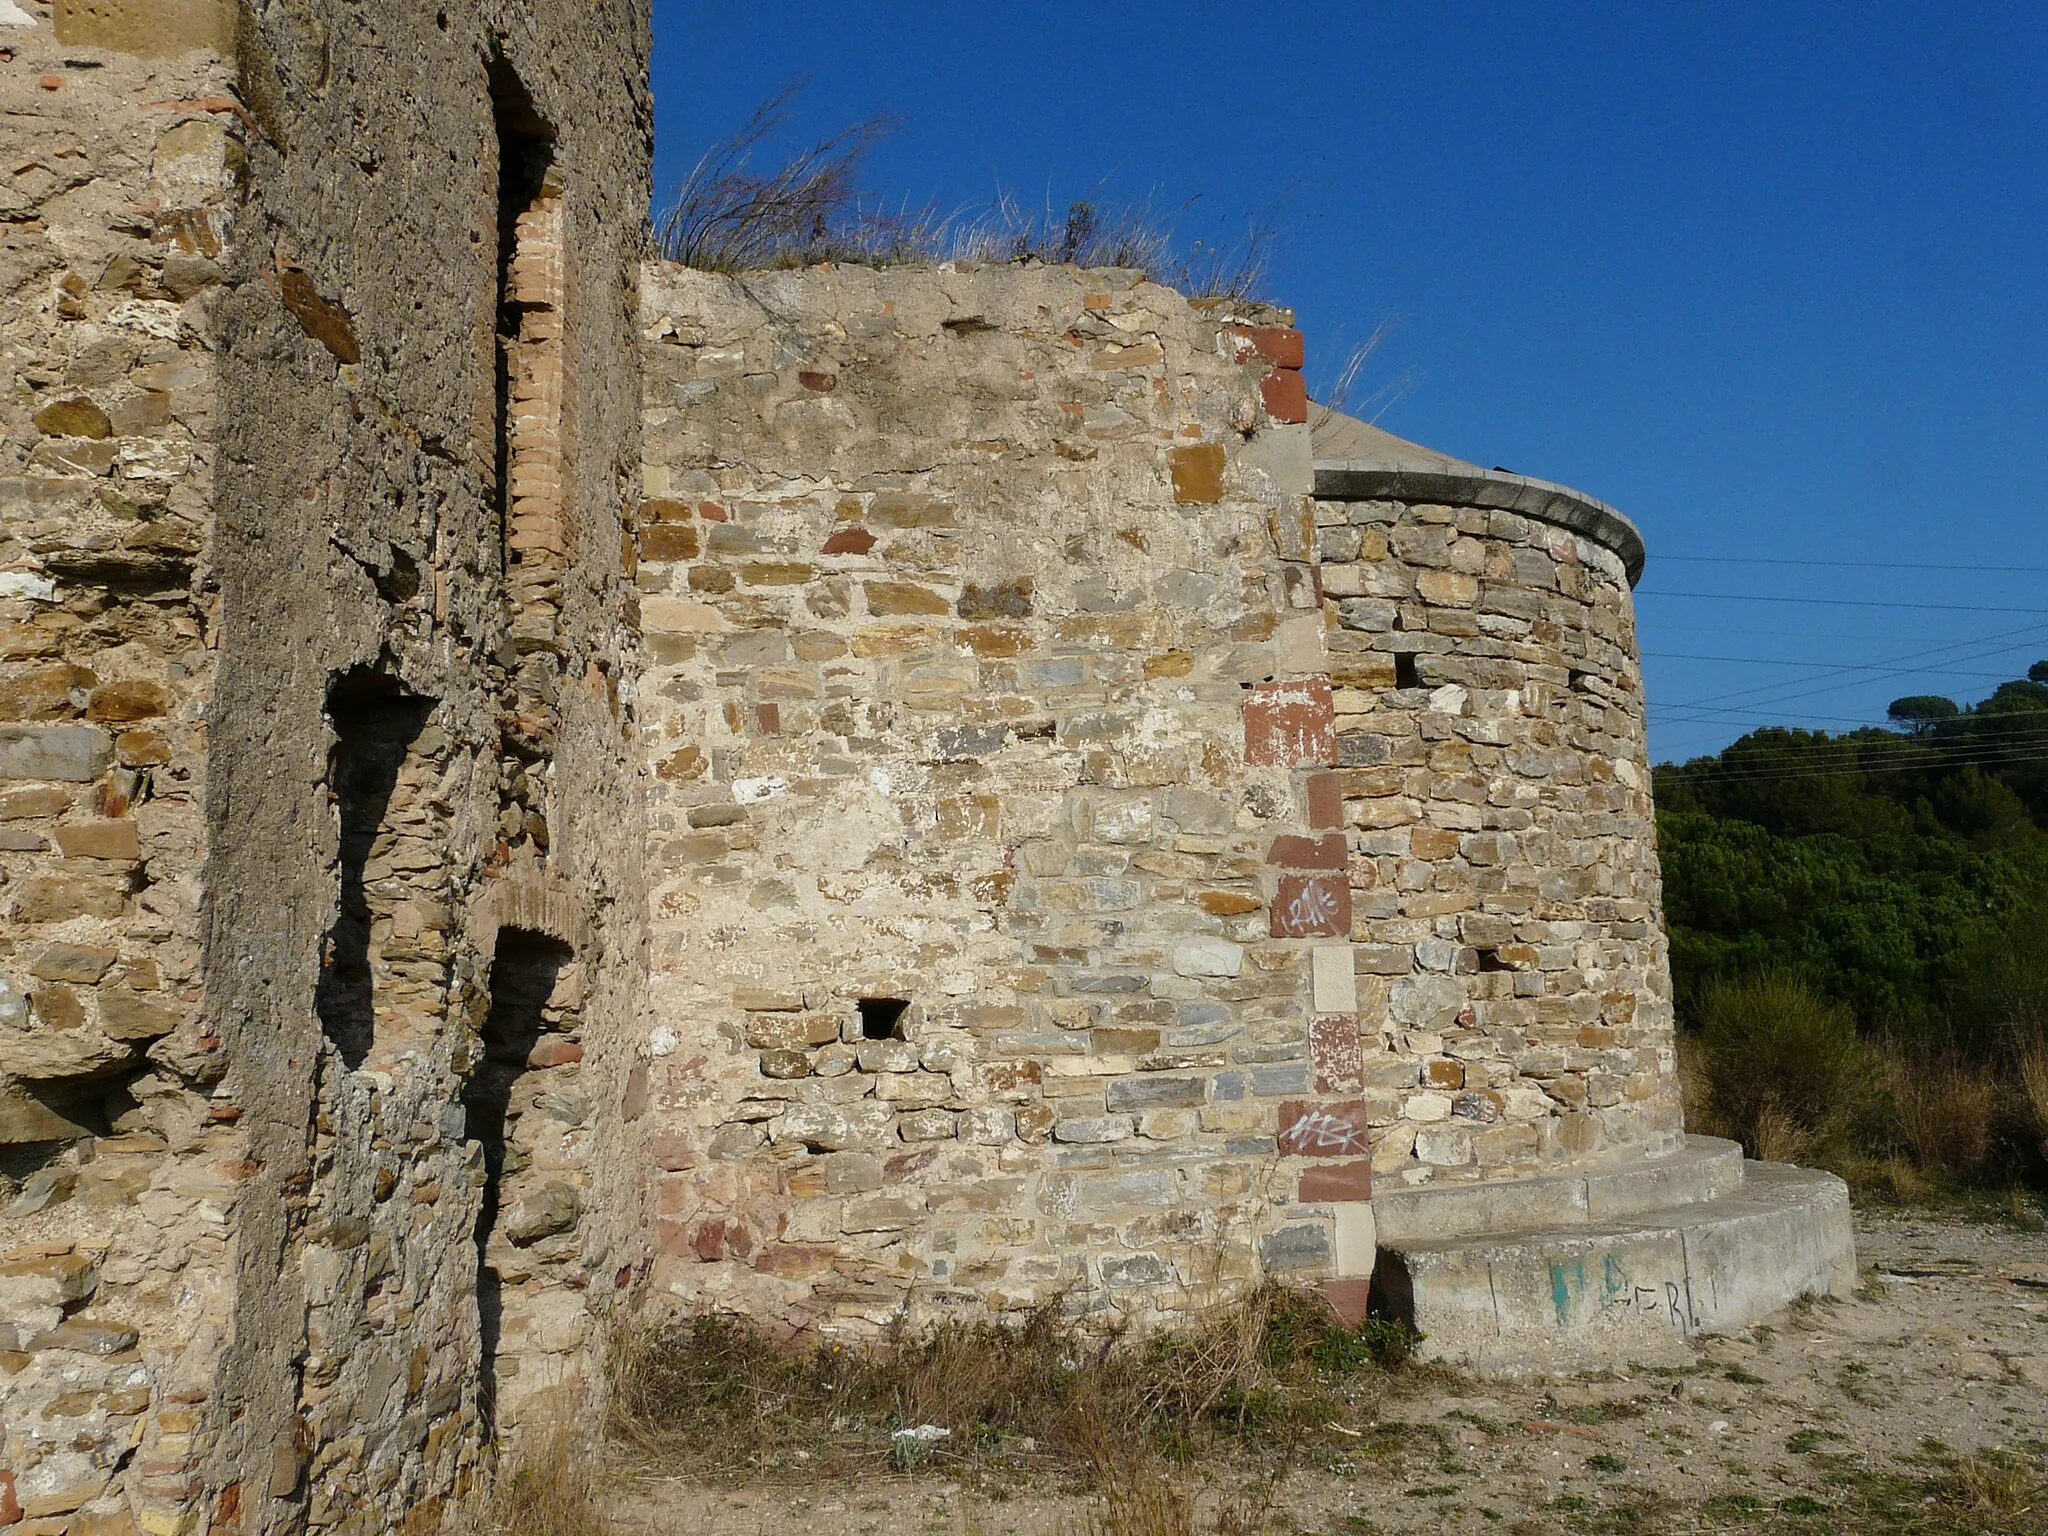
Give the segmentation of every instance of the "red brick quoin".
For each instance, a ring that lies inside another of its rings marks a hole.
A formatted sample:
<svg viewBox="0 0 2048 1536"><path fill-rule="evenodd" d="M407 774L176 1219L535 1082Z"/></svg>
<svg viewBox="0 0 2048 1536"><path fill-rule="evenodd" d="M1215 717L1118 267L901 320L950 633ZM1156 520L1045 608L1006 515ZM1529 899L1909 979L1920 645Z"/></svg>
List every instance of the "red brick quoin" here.
<svg viewBox="0 0 2048 1536"><path fill-rule="evenodd" d="M1250 766L1327 767L1334 764L1336 753L1333 692L1328 678L1311 678L1255 684L1243 707L1246 761Z"/></svg>
<svg viewBox="0 0 2048 1536"><path fill-rule="evenodd" d="M1302 370L1305 360L1305 347L1301 331L1288 327L1235 326L1237 360L1244 363L1255 357L1273 366L1261 380L1262 405L1277 423L1295 424L1307 421L1307 397Z"/></svg>
<svg viewBox="0 0 2048 1536"><path fill-rule="evenodd" d="M1318 1015L1310 1020L1309 1043L1315 1090L1325 1094L1362 1092L1364 1065L1355 1014Z"/></svg>
<svg viewBox="0 0 2048 1536"><path fill-rule="evenodd" d="M1348 853L1345 837L1340 832L1316 836L1282 835L1274 838L1269 848L1268 863L1282 868L1342 870L1347 867Z"/></svg>

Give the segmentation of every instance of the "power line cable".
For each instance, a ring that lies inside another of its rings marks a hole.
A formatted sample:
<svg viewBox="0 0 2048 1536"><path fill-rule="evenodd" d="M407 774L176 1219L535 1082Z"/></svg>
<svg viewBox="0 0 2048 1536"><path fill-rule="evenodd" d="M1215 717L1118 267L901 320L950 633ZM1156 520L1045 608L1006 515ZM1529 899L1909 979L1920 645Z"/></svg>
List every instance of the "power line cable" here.
<svg viewBox="0 0 2048 1536"><path fill-rule="evenodd" d="M1710 775L1706 781L1713 784L1766 783L1838 777L1848 774L1878 775L1934 771L1951 771L1969 767L1992 769L2018 767L2037 762L2048 762L2048 751L2018 754L2007 758L1926 765L1874 766L1853 763L1832 767L1799 768L1747 774ZM1667 764L1661 766L1675 768L1682 772L1698 774L1701 770L1689 764Z"/></svg>
<svg viewBox="0 0 2048 1536"><path fill-rule="evenodd" d="M1688 555L1657 553L1652 558L1658 561L1745 565L1789 566L1816 568L1865 569L1985 573L2048 574L2048 567L1909 562L1839 561Z"/></svg>
<svg viewBox="0 0 2048 1536"><path fill-rule="evenodd" d="M1675 598L1762 603L1792 603L1804 605L1849 606L1878 608L1985 613L2048 614L2048 609L1969 604L1920 603L1882 600L1858 600L1804 596L1686 592L1661 589L1638 589L1637 595Z"/></svg>
<svg viewBox="0 0 2048 1536"><path fill-rule="evenodd" d="M1834 763L1801 763L1765 766L1724 765L1713 760L1663 764L1686 773L1698 775L1714 783L1761 782L1790 778L1832 777L1850 773L1887 774L1953 770L1966 767L2001 768L2048 760L2048 741L2033 744L2011 743L1994 752L1975 754L1931 752L1897 763L1874 763L1854 754Z"/></svg>
<svg viewBox="0 0 2048 1536"><path fill-rule="evenodd" d="M1916 643L1939 644L1946 642L1946 636L1914 636L1891 633L1814 631L1795 629L1761 629L1729 624L1697 625L1674 624L1659 621L1654 627L1661 632L1743 635L1850 640L1879 640L1897 643ZM2026 649L2025 645L2015 645L2009 649Z"/></svg>
<svg viewBox="0 0 2048 1536"><path fill-rule="evenodd" d="M1996 650L1968 655L1943 655L1948 652L1964 651L2025 635L2034 635L2048 630L2048 625L2030 625L1937 647L1931 652L1889 657L1880 665L1898 668L1894 672L1879 675L1910 676L1920 667L1937 660L1957 661L1983 659L1984 654L1998 654ZM1768 684L1729 692L1670 707L1677 708L1694 708L1731 700L1749 700L1758 704L1776 703L1840 690L1827 687L1810 689L1790 684ZM1818 679L1801 679L1799 685Z"/></svg>
<svg viewBox="0 0 2048 1536"><path fill-rule="evenodd" d="M1891 754L1912 760L1903 766L1922 766L1991 760L2017 754L2028 757L2038 748L2048 748L2048 722L2027 733L2011 735L2000 741L1932 741L1911 735L1854 741L1845 737L1812 743L1779 743L1773 755L1795 761L1767 764L1717 762L1727 748L1713 760L1695 760L1705 772L1730 772L1735 775L1828 765L1831 772L1839 772L1844 761L1852 765L1870 754ZM1809 764L1795 762L1805 757Z"/></svg>
<svg viewBox="0 0 2048 1536"><path fill-rule="evenodd" d="M2048 737L2048 719L2034 713L1980 717L1974 722L1979 725L1999 724L1999 739L1946 741L1940 739L1897 735L1878 724L1866 721L1848 721L1860 731L1882 731L1883 735L1852 740L1853 733L1845 732L1823 742L1798 745L1796 749L1816 756L1842 749L1857 750L1878 747L1882 741L1918 742L1923 750L1967 756L1976 753L1994 753L2039 737ZM1796 750L1790 744L1781 744L1773 750L1781 751ZM1767 721L1757 729L1771 729L1777 722ZM1800 727L1779 727L1790 730Z"/></svg>
<svg viewBox="0 0 2048 1536"><path fill-rule="evenodd" d="M1743 657L1688 653L1672 653L1645 651L1640 654L1647 659L1678 659L1721 663L1816 668L1839 667L1845 670L1880 670L1878 664L1850 664L1825 661L1799 661L1780 658ZM1932 667L1919 670L1932 674L2010 681L2008 673Z"/></svg>

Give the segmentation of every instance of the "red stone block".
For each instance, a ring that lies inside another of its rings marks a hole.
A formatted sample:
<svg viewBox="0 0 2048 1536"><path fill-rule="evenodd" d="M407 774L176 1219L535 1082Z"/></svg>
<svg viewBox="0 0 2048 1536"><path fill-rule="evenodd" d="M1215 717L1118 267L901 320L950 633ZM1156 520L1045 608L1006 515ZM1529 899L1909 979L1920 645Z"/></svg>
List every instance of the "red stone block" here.
<svg viewBox="0 0 2048 1536"><path fill-rule="evenodd" d="M1266 411L1276 422L1290 424L1306 422L1308 401L1303 373L1293 369L1277 369L1261 379L1261 399Z"/></svg>
<svg viewBox="0 0 2048 1536"><path fill-rule="evenodd" d="M1277 1149L1282 1155L1309 1157L1356 1157L1370 1152L1367 1106L1361 1101L1287 1101L1280 1104Z"/></svg>
<svg viewBox="0 0 2048 1536"><path fill-rule="evenodd" d="M816 1276L831 1268L838 1257L838 1250L833 1246L808 1244L776 1243L762 1249L752 1265L755 1269L787 1278L800 1279Z"/></svg>
<svg viewBox="0 0 2048 1536"><path fill-rule="evenodd" d="M1316 1092L1328 1094L1355 1093L1362 1091L1364 1067L1355 1014L1317 1016L1311 1020L1309 1028L1310 1054Z"/></svg>
<svg viewBox="0 0 2048 1536"><path fill-rule="evenodd" d="M540 1040L530 1051L527 1060L527 1066L534 1068L549 1068L581 1062L584 1054L582 1046L578 1043L557 1037Z"/></svg>
<svg viewBox="0 0 2048 1536"><path fill-rule="evenodd" d="M1254 355L1276 367L1297 370L1305 366L1305 345L1303 333L1299 329L1286 327L1237 325L1231 328L1238 338L1238 361L1246 361Z"/></svg>
<svg viewBox="0 0 2048 1536"><path fill-rule="evenodd" d="M1327 678L1312 678L1256 684L1243 706L1246 762L1251 766L1334 766L1336 749L1333 692Z"/></svg>
<svg viewBox="0 0 2048 1536"><path fill-rule="evenodd" d="M1359 1158L1343 1162L1318 1164L1305 1169L1298 1184L1297 1199L1304 1204L1370 1201L1372 1193L1372 1166L1369 1158Z"/></svg>
<svg viewBox="0 0 2048 1536"><path fill-rule="evenodd" d="M1359 1276L1324 1280L1320 1286L1322 1296L1338 1319L1347 1327L1356 1328L1363 1322L1368 1314L1370 1295L1370 1277Z"/></svg>
<svg viewBox="0 0 2048 1536"><path fill-rule="evenodd" d="M1347 876L1340 875L1281 875L1272 905L1269 932L1274 938L1347 937L1350 933L1352 914L1351 888Z"/></svg>
<svg viewBox="0 0 2048 1536"><path fill-rule="evenodd" d="M17 1497L15 1475L11 1469L0 1469L0 1526L18 1523L23 1519L23 1512Z"/></svg>
<svg viewBox="0 0 2048 1536"><path fill-rule="evenodd" d="M829 536L823 546L822 553L864 555L870 552L876 543L876 535L863 528L854 527L837 530Z"/></svg>
<svg viewBox="0 0 2048 1536"><path fill-rule="evenodd" d="M1308 826L1317 829L1340 828L1344 825L1341 776L1333 772L1314 773L1308 777L1305 786Z"/></svg>
<svg viewBox="0 0 2048 1536"><path fill-rule="evenodd" d="M1285 835L1274 838L1269 850L1268 863L1285 868L1339 870L1345 868L1347 857L1346 841L1342 833L1333 832L1320 836Z"/></svg>
<svg viewBox="0 0 2048 1536"><path fill-rule="evenodd" d="M806 370L798 372L798 382L805 389L812 392L827 393L835 391L838 385L837 376L832 373Z"/></svg>

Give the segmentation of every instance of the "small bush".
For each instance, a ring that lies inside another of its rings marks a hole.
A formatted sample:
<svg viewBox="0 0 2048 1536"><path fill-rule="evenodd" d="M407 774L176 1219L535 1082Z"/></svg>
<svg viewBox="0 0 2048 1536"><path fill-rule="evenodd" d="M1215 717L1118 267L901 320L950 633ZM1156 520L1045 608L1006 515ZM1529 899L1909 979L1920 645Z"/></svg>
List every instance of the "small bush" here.
<svg viewBox="0 0 2048 1536"><path fill-rule="evenodd" d="M1841 1139L1870 1119L1881 1102L1882 1073L1877 1052L1857 1035L1854 1018L1845 1006L1822 997L1802 979L1779 971L1710 983L1701 990L1699 1056L1713 1117L1756 1155L1802 1154L1824 1140Z"/></svg>
<svg viewBox="0 0 2048 1536"><path fill-rule="evenodd" d="M1921 1169L1942 1169L1970 1180L1988 1172L1992 1158L1999 1105L1998 1081L1991 1068L1951 1052L1936 1054L1909 1050L1887 1052L1886 1067L1893 1115L1899 1137Z"/></svg>
<svg viewBox="0 0 2048 1536"><path fill-rule="evenodd" d="M2022 1044L2018 1053L2018 1074L2031 1122L2032 1133L2040 1139L2042 1156L2048 1157L2048 1029L2043 1029Z"/></svg>

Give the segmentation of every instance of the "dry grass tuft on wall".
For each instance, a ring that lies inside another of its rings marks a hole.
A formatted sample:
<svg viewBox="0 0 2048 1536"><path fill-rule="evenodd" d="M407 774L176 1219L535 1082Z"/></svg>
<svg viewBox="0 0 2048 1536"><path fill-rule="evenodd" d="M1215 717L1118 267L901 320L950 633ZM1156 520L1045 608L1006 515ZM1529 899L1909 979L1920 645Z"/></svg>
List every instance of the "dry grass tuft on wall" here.
<svg viewBox="0 0 2048 1536"><path fill-rule="evenodd" d="M1179 210L1163 210L1150 201L1133 205L1081 200L1064 209L1030 210L1005 192L980 211L941 212L930 206L882 206L864 192L860 175L866 157L893 126L887 117L870 118L808 145L766 171L756 168L757 157L783 124L799 87L792 84L767 100L738 132L704 152L657 220L657 247L663 258L706 271L739 272L799 267L828 262L880 266L954 261L1027 262L1130 269L1193 296L1241 300L1254 299L1265 279L1275 234L1272 219L1250 222L1242 239L1220 245L1194 241L1183 253L1174 236Z"/></svg>

